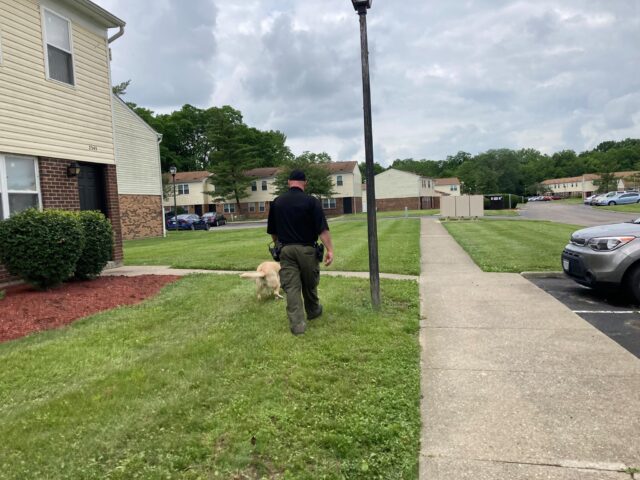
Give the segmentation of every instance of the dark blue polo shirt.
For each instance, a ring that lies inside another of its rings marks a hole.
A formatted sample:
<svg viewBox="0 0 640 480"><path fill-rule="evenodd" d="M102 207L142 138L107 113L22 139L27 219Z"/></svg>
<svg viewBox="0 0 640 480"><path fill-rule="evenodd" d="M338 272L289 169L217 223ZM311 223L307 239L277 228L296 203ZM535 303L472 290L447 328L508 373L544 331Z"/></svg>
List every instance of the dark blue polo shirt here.
<svg viewBox="0 0 640 480"><path fill-rule="evenodd" d="M285 193L276 198L271 204L268 219L267 233L278 236L278 241L285 245L289 244L312 245L316 242L320 233L329 229L320 201L316 198L306 194L300 189L296 187L292 187Z"/></svg>

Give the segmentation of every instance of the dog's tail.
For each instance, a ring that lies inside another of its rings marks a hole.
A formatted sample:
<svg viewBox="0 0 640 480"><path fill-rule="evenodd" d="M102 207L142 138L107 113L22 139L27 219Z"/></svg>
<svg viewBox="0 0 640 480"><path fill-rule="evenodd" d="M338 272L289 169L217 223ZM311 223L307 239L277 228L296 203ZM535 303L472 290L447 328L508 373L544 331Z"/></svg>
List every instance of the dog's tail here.
<svg viewBox="0 0 640 480"><path fill-rule="evenodd" d="M263 278L265 277L265 273L264 272L260 272L254 271L256 272L247 272L240 275L240 277L245 278Z"/></svg>

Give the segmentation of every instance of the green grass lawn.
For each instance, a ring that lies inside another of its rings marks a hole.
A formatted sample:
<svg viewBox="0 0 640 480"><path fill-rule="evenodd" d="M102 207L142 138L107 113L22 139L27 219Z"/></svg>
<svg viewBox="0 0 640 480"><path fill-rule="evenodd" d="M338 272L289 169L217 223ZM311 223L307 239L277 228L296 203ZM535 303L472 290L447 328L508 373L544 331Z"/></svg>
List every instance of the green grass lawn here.
<svg viewBox="0 0 640 480"><path fill-rule="evenodd" d="M170 265L177 268L190 268L236 270L254 270L260 262L270 259L267 246L271 239L266 233L266 228L234 230L226 230L222 227L209 232L197 231L169 232L168 238L163 238L127 241L124 245L125 261L126 265ZM380 272L418 275L420 266L419 237L420 223L417 219L387 219L378 222L378 232ZM328 269L342 271L368 271L367 223L358 221L331 221L330 226L335 248L335 263Z"/></svg>
<svg viewBox="0 0 640 480"><path fill-rule="evenodd" d="M592 207L597 209L610 210L619 212L632 213L636 213L640 214L640 204L629 204L627 205L618 205L606 206Z"/></svg>
<svg viewBox="0 0 640 480"><path fill-rule="evenodd" d="M255 478L312 479L416 479L420 430L419 398L418 287L414 282L382 280L382 309L375 314L369 306L369 282L355 279L323 278L319 290L326 314L311 323L305 336L295 337L288 332L284 301L257 302L253 283L234 276L195 275L166 287L159 296L142 304L95 315L59 330L40 333L20 340L0 344L0 477L10 479L131 479L232 479Z"/></svg>
<svg viewBox="0 0 640 480"><path fill-rule="evenodd" d="M376 218L380 218L407 217L419 217L436 215L440 213L440 209L426 209L422 210L408 210L405 212L404 210L398 211L380 211L376 212ZM367 213L357 213L355 214L351 214L339 217L335 220L366 220L367 216Z"/></svg>
<svg viewBox="0 0 640 480"><path fill-rule="evenodd" d="M562 271L560 256L564 246L568 243L571 233L585 227L550 222L532 221L513 221L487 220L472 222L443 222L444 226L455 239L484 271L495 272L550 271Z"/></svg>
<svg viewBox="0 0 640 480"><path fill-rule="evenodd" d="M485 216L519 216L519 211L516 209L505 209L503 210L485 210L484 212Z"/></svg>

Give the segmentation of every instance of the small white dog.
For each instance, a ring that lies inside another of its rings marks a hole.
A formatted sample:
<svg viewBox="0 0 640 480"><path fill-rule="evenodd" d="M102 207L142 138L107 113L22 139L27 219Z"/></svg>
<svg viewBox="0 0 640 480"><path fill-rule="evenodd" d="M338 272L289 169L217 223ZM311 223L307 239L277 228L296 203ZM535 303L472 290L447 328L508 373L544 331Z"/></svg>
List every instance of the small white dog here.
<svg viewBox="0 0 640 480"><path fill-rule="evenodd" d="M255 272L247 272L240 275L243 278L253 278L256 282L256 291L258 300L269 297L272 295L280 299L284 298L280 293L280 283L279 272L281 268L280 264L278 262L268 261L260 264L257 268Z"/></svg>

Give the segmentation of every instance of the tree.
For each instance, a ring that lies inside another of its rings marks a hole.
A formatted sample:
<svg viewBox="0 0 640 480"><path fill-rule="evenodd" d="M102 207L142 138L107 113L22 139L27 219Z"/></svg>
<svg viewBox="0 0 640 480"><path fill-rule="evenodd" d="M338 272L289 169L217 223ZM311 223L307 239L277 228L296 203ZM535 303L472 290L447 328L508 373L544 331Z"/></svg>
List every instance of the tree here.
<svg viewBox="0 0 640 480"><path fill-rule="evenodd" d="M363 183L366 183L366 163L362 162L357 164L358 165L361 175ZM385 169L383 166L376 162L374 162L373 166L374 176L385 171Z"/></svg>
<svg viewBox="0 0 640 480"><path fill-rule="evenodd" d="M288 190L288 178L291 171L297 169L304 171L307 180L306 193L319 197L330 197L334 194L331 173L328 167L331 162L331 158L327 153L323 152L318 154L306 151L304 153L283 165L281 172L277 175L275 180L276 194L280 195Z"/></svg>
<svg viewBox="0 0 640 480"><path fill-rule="evenodd" d="M120 83L112 87L112 91L115 95L120 96L120 97L125 95L128 87L131 83L131 79L128 80Z"/></svg>

